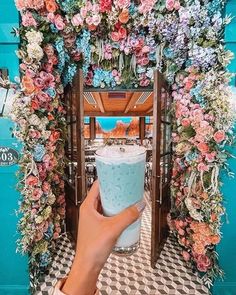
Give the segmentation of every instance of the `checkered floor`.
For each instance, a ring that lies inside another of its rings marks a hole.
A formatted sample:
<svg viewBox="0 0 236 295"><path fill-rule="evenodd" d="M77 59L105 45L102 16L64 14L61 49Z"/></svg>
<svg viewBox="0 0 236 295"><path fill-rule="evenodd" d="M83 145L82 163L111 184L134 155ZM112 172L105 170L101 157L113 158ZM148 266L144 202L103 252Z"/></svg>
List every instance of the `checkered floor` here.
<svg viewBox="0 0 236 295"><path fill-rule="evenodd" d="M143 214L142 223L142 233L140 249L132 256L127 258L116 256L112 254L105 265L100 275L98 285L101 295L124 295L153 294L157 295L161 294L176 295L192 294L197 295L201 294L208 295L210 294L207 288L202 284L201 279L188 268L182 258L180 253L180 249L174 238L170 237L166 243L158 261L155 269L150 268L150 246L151 224L151 207L149 203ZM50 295L53 291L53 287L58 279L64 277L68 272L72 263L74 252L73 247L68 238L64 233L58 243L57 254L48 275L44 279L44 280L38 288L34 295Z"/></svg>

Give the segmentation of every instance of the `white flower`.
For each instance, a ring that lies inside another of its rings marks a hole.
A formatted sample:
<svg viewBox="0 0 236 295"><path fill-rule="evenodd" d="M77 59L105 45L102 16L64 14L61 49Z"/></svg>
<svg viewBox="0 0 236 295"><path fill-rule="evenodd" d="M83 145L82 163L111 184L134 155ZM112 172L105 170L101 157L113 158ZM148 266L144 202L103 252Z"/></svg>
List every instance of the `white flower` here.
<svg viewBox="0 0 236 295"><path fill-rule="evenodd" d="M29 124L35 126L39 126L41 123L41 121L39 117L35 114L34 114L30 116L29 120Z"/></svg>
<svg viewBox="0 0 236 295"><path fill-rule="evenodd" d="M45 140L46 140L50 137L51 133L52 132L48 131L42 130L41 137Z"/></svg>
<svg viewBox="0 0 236 295"><path fill-rule="evenodd" d="M50 205L54 204L54 203L56 199L55 195L54 195L51 191L48 195L47 203Z"/></svg>
<svg viewBox="0 0 236 295"><path fill-rule="evenodd" d="M38 44L34 43L31 43L27 45L27 51L29 58L33 59L37 59L35 60L39 61L43 58L44 54L42 49Z"/></svg>
<svg viewBox="0 0 236 295"><path fill-rule="evenodd" d="M196 210L192 204L192 202L191 198L186 198L185 201L184 200L186 206L189 211L190 216L195 220L199 221L199 222L203 220L203 217L201 213Z"/></svg>
<svg viewBox="0 0 236 295"><path fill-rule="evenodd" d="M30 30L32 31L28 31L25 36L26 36L27 39L29 43L35 43L40 45L42 43L43 39L43 34L40 32L34 31L36 30Z"/></svg>

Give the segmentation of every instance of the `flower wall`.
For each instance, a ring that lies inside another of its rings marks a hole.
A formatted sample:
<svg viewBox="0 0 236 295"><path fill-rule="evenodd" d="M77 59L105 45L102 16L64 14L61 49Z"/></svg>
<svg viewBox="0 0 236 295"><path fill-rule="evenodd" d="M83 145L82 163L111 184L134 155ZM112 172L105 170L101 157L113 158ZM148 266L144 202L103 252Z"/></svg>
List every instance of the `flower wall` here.
<svg viewBox="0 0 236 295"><path fill-rule="evenodd" d="M183 256L192 266L202 274L206 284L210 284L214 277L221 274L214 249L215 245L220 241L221 216L224 211L220 190L219 171L226 166L227 155L223 147L231 140L232 115L229 108L230 94L228 87L229 77L225 69L231 57L230 52L225 51L223 41L224 26L228 20L221 17L224 0L97 0L92 2L83 0L15 0L22 17L22 23L19 31L21 38L21 45L18 55L21 60L21 94L16 100L13 118L18 124L17 136L24 142L24 152L22 156L19 187L22 193L20 209L23 215L18 226L22 234L19 246L22 251L30 254L30 266L32 282L36 283L37 275L45 270L51 264L55 239L59 236L65 213L64 188L63 176L64 162L65 123L62 99L64 86L71 82L78 68L82 68L86 86L105 88L132 88L152 86L154 68L162 71L171 85L173 100L173 141L174 145L172 192L173 204L169 219L169 224L183 248Z"/></svg>

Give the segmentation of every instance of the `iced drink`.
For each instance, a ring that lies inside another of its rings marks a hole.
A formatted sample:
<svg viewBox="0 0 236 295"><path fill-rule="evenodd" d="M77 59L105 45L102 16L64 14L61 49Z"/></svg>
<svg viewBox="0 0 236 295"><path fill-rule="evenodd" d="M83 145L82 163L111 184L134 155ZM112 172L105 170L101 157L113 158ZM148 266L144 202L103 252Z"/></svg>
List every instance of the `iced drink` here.
<svg viewBox="0 0 236 295"><path fill-rule="evenodd" d="M116 145L111 146L106 146L96 151L96 164L100 189L101 201L103 209L104 215L109 216L116 215L124 209L138 202L143 198L144 190L144 179L146 155L146 150L144 147L123 145L124 146ZM131 254L136 251L139 245L141 222L140 218L127 228L118 239L113 252L120 254Z"/></svg>

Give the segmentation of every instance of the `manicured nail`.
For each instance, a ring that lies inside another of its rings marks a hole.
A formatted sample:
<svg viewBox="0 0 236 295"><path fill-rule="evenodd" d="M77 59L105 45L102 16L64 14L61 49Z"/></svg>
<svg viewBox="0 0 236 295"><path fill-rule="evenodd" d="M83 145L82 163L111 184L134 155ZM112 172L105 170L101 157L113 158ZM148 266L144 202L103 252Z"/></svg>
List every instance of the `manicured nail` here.
<svg viewBox="0 0 236 295"><path fill-rule="evenodd" d="M135 204L135 205L137 209L140 214L144 211L146 204L147 203L143 200L141 200L141 201Z"/></svg>

